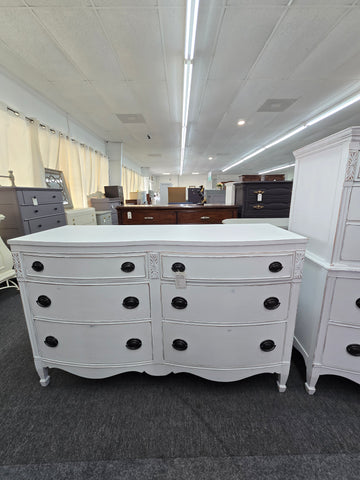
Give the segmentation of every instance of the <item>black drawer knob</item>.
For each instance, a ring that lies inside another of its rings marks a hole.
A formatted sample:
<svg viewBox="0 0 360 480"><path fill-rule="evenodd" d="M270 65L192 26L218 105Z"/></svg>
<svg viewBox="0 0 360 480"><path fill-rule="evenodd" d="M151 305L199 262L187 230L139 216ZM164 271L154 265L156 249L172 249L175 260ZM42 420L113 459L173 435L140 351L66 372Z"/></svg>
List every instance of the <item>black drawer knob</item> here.
<svg viewBox="0 0 360 480"><path fill-rule="evenodd" d="M135 267L135 264L131 262L124 262L121 266L121 270L124 272L128 273L134 271Z"/></svg>
<svg viewBox="0 0 360 480"><path fill-rule="evenodd" d="M52 198L56 198L56 195L52 195Z"/></svg>
<svg viewBox="0 0 360 480"><path fill-rule="evenodd" d="M51 301L50 298L44 295L40 295L37 300L36 303L40 306L44 308L46 308L50 306L51 305Z"/></svg>
<svg viewBox="0 0 360 480"><path fill-rule="evenodd" d="M127 297L123 300L123 306L128 309L132 309L136 308L139 304L139 302L138 298L131 296Z"/></svg>
<svg viewBox="0 0 360 480"><path fill-rule="evenodd" d="M355 303L358 308L360 308L360 298L358 298Z"/></svg>
<svg viewBox="0 0 360 480"><path fill-rule="evenodd" d="M351 344L347 346L346 349L349 354L353 356L360 356L360 344Z"/></svg>
<svg viewBox="0 0 360 480"><path fill-rule="evenodd" d="M38 213L39 211L40 210L36 209L35 208L34 213Z"/></svg>
<svg viewBox="0 0 360 480"><path fill-rule="evenodd" d="M131 350L135 350L139 349L142 345L142 341L140 339L136 338L132 338L128 340L126 344L126 348L130 349Z"/></svg>
<svg viewBox="0 0 360 480"><path fill-rule="evenodd" d="M59 209L56 207L53 209L56 211Z"/></svg>
<svg viewBox="0 0 360 480"><path fill-rule="evenodd" d="M44 343L48 346L53 348L57 346L58 345L58 341L55 337L51 336L47 336L44 341Z"/></svg>
<svg viewBox="0 0 360 480"><path fill-rule="evenodd" d="M174 308L179 309L185 309L187 306L187 301L185 298L181 297L174 297L172 300L171 304Z"/></svg>
<svg viewBox="0 0 360 480"><path fill-rule="evenodd" d="M185 265L183 263L179 262L175 262L172 266L172 271L177 272L184 272L185 270Z"/></svg>
<svg viewBox="0 0 360 480"><path fill-rule="evenodd" d="M280 306L280 302L278 298L276 297L268 297L264 302L264 306L266 309L273 310L279 307Z"/></svg>
<svg viewBox="0 0 360 480"><path fill-rule="evenodd" d="M262 341L260 345L260 349L265 352L269 352L274 350L276 346L275 342L272 340L269 339L267 340Z"/></svg>
<svg viewBox="0 0 360 480"><path fill-rule="evenodd" d="M37 272L39 272L43 270L44 270L44 265L39 261L34 261L32 265L32 269Z"/></svg>
<svg viewBox="0 0 360 480"><path fill-rule="evenodd" d="M40 224L39 223L38 228L41 228L42 226L42 224Z"/></svg>
<svg viewBox="0 0 360 480"><path fill-rule="evenodd" d="M57 223L60 223L60 220L57 220Z"/></svg>
<svg viewBox="0 0 360 480"><path fill-rule="evenodd" d="M269 264L269 270L274 273L276 273L282 270L283 266L281 263L281 262L276 261Z"/></svg>
<svg viewBox="0 0 360 480"><path fill-rule="evenodd" d="M175 339L172 344L172 346L175 350L182 351L186 350L188 347L188 345L186 341L182 339Z"/></svg>

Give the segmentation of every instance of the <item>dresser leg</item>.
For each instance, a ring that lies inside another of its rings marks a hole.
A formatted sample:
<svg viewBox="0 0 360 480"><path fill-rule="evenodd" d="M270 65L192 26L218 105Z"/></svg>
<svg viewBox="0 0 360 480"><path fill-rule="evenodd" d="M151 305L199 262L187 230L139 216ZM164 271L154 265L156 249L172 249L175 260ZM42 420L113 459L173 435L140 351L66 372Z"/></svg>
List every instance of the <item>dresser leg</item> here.
<svg viewBox="0 0 360 480"><path fill-rule="evenodd" d="M288 377L288 373L280 373L282 374L277 374L277 384L279 392L282 393L286 391L287 385L286 387L286 382Z"/></svg>
<svg viewBox="0 0 360 480"><path fill-rule="evenodd" d="M49 371L48 373L48 368L43 366L41 361L36 361L35 359L35 367L38 374L40 378L40 382L41 386L45 387L49 384L50 380Z"/></svg>
<svg viewBox="0 0 360 480"><path fill-rule="evenodd" d="M307 380L305 383L305 389L309 395L313 395L315 392L316 391L315 386L317 382L319 377L319 373L313 369L307 373Z"/></svg>

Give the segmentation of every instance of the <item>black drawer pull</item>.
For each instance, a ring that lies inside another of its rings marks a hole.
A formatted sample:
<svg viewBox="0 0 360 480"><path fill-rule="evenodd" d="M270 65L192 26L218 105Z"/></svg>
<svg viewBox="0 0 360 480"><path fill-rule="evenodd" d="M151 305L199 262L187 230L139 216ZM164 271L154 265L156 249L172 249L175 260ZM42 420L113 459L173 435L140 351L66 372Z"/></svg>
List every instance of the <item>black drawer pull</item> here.
<svg viewBox="0 0 360 480"><path fill-rule="evenodd" d="M346 349L349 354L353 356L360 356L360 344L351 344L347 346Z"/></svg>
<svg viewBox="0 0 360 480"><path fill-rule="evenodd" d="M183 263L179 262L174 262L172 266L172 271L175 272L184 272L185 270L185 265Z"/></svg>
<svg viewBox="0 0 360 480"><path fill-rule="evenodd" d="M52 198L56 198L56 195L52 195Z"/></svg>
<svg viewBox="0 0 360 480"><path fill-rule="evenodd" d="M138 298L131 296L124 298L122 305L123 304L124 307L128 309L132 309L136 308L139 304L139 302Z"/></svg>
<svg viewBox="0 0 360 480"><path fill-rule="evenodd" d="M40 224L39 223L38 228L41 228L42 226L42 224Z"/></svg>
<svg viewBox="0 0 360 480"><path fill-rule="evenodd" d="M32 265L32 269L37 272L39 272L43 270L44 270L44 265L39 261L34 261Z"/></svg>
<svg viewBox="0 0 360 480"><path fill-rule="evenodd" d="M269 340L264 340L260 345L260 349L265 352L269 352L274 350L276 346L275 342L273 340L267 339Z"/></svg>
<svg viewBox="0 0 360 480"><path fill-rule="evenodd" d="M46 308L50 306L51 305L51 301L50 298L44 295L40 295L37 300L36 303L40 306L44 308Z"/></svg>
<svg viewBox="0 0 360 480"><path fill-rule="evenodd" d="M175 339L172 344L172 346L175 350L182 351L186 350L188 347L188 345L186 341L182 339Z"/></svg>
<svg viewBox="0 0 360 480"><path fill-rule="evenodd" d="M132 338L128 340L126 344L126 348L130 349L131 350L135 350L139 349L142 345L142 341L140 339L136 338Z"/></svg>
<svg viewBox="0 0 360 480"><path fill-rule="evenodd" d="M280 262L274 261L276 262L272 262L269 266L269 270L274 273L276 273L282 270L283 266Z"/></svg>
<svg viewBox="0 0 360 480"><path fill-rule="evenodd" d="M53 209L56 211L59 209L56 207Z"/></svg>
<svg viewBox="0 0 360 480"><path fill-rule="evenodd" d="M360 308L360 298L358 298L355 303L358 308Z"/></svg>
<svg viewBox="0 0 360 480"><path fill-rule="evenodd" d="M33 211L35 212L33 213L38 213L40 211L37 209Z"/></svg>
<svg viewBox="0 0 360 480"><path fill-rule="evenodd" d="M179 309L185 309L187 306L187 301L185 298L181 297L174 297L171 302L171 304L174 308Z"/></svg>
<svg viewBox="0 0 360 480"><path fill-rule="evenodd" d="M48 347L52 347L53 348L57 346L58 345L58 341L55 337L51 336L47 336L44 341L44 342Z"/></svg>
<svg viewBox="0 0 360 480"><path fill-rule="evenodd" d="M124 272L129 273L135 270L135 264L131 262L124 262L121 266L121 270Z"/></svg>
<svg viewBox="0 0 360 480"><path fill-rule="evenodd" d="M266 309L273 310L279 307L280 306L280 302L278 298L276 297L268 297L264 302L264 306Z"/></svg>
<svg viewBox="0 0 360 480"><path fill-rule="evenodd" d="M58 220L57 219L57 223L60 223L62 221Z"/></svg>

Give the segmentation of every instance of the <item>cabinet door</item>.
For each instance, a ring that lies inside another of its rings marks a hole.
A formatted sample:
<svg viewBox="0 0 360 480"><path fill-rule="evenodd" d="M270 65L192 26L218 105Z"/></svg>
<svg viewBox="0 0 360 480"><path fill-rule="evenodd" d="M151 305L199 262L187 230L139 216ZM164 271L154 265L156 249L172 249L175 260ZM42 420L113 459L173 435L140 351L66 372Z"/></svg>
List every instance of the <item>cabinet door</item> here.
<svg viewBox="0 0 360 480"><path fill-rule="evenodd" d="M279 363L282 359L286 324L281 324L254 326L235 326L223 327L204 325L185 325L173 322L164 322L163 327L164 357L165 361L172 364L213 368L231 368L257 366Z"/></svg>

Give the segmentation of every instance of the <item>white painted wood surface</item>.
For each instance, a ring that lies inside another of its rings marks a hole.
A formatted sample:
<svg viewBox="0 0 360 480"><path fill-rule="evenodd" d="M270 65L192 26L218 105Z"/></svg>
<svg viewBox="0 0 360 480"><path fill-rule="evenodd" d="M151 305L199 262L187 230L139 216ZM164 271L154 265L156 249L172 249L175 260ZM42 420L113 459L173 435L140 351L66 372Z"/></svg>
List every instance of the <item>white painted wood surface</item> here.
<svg viewBox="0 0 360 480"><path fill-rule="evenodd" d="M84 377L100 378L128 371L143 371L153 375L165 375L171 372L187 372L218 381L233 381L264 372L277 373L279 390L284 391L289 370L296 311L306 242L304 237L270 225L171 225L147 226L69 226L57 229L56 235L48 231L11 240L11 245L36 367L43 387L50 381L48 368L56 367ZM185 309L175 308L172 304L175 297L187 300ZM273 309L266 308L264 302L274 296L280 303ZM130 309L123 305L130 296L140 302ZM186 343L186 350L174 349L174 341L180 339ZM140 339L139 349L127 348L129 340ZM260 344L269 340L275 343L269 351L262 350ZM174 274L173 263L182 263L185 271ZM281 263L281 270L272 272L268 267L275 262ZM128 272L122 270L125 262L132 262L134 269ZM51 302L47 307L41 306L41 296L46 296ZM49 336L56 338L56 346L47 345ZM33 269L34 262L41 262L41 268Z"/></svg>

